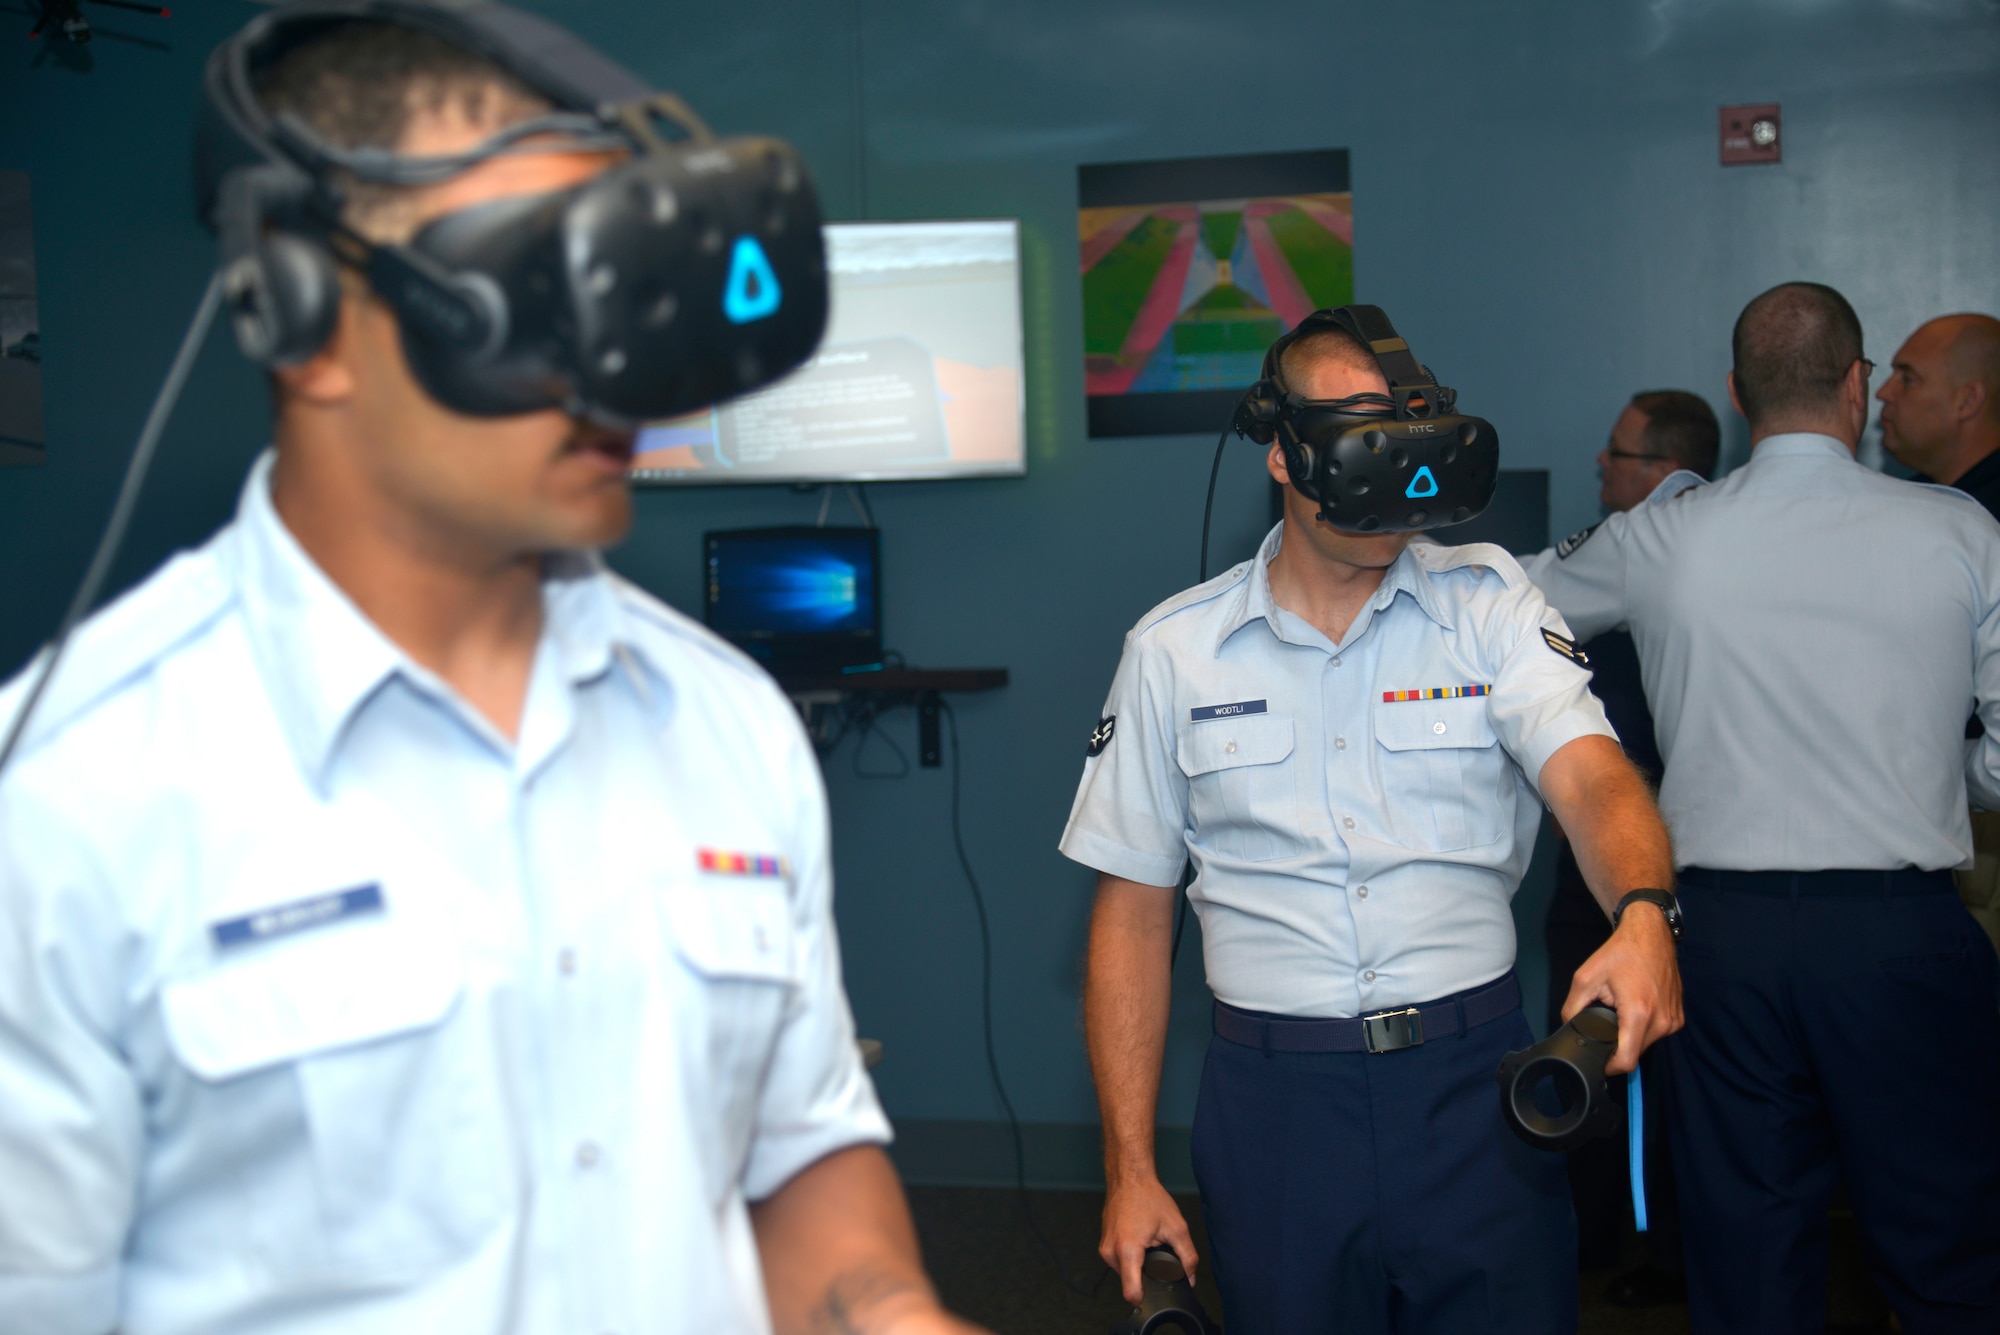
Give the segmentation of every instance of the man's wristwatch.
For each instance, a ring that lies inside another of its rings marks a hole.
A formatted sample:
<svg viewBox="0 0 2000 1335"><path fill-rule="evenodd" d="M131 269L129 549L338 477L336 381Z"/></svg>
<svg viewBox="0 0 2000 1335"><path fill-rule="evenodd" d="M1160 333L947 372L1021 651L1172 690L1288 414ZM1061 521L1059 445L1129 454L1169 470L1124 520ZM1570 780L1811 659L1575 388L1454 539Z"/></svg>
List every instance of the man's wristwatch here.
<svg viewBox="0 0 2000 1335"><path fill-rule="evenodd" d="M1673 938L1677 942L1681 939L1683 927L1683 917L1677 898L1671 891L1649 888L1641 888L1629 892L1622 897L1612 912L1611 919L1613 930L1618 927L1626 907L1636 901L1655 904L1663 911Z"/></svg>

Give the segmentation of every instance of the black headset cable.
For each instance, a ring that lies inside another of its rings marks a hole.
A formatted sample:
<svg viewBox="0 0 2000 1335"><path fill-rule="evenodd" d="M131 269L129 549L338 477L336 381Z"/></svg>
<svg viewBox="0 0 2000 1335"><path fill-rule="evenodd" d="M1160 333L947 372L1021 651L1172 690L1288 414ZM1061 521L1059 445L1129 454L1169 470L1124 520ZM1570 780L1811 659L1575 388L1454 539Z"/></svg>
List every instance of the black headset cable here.
<svg viewBox="0 0 2000 1335"><path fill-rule="evenodd" d="M91 610L121 548L163 431L176 405L221 303L221 274L211 276L200 303L185 332L181 345L150 411L126 469L114 507L89 566L43 656L41 665L0 745L0 777L25 736L28 723L47 688L74 630Z"/></svg>

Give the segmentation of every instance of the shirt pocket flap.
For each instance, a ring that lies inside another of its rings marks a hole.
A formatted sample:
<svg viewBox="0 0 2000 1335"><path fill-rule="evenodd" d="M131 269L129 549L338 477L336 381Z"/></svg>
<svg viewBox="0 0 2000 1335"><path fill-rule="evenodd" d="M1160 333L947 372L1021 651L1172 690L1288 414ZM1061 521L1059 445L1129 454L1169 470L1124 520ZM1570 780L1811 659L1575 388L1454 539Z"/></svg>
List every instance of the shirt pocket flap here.
<svg viewBox="0 0 2000 1335"><path fill-rule="evenodd" d="M449 948L432 948L397 930L342 934L338 939L256 947L254 957L223 961L208 972L166 985L160 1001L169 1040L184 1066L206 1080L224 1080L295 1059L435 1026L447 1016L463 986L463 970Z"/></svg>
<svg viewBox="0 0 2000 1335"><path fill-rule="evenodd" d="M668 887L669 913L677 952L698 973L713 978L739 978L779 982L795 981L794 945L787 883L777 878L717 877L712 884L700 881Z"/></svg>
<svg viewBox="0 0 2000 1335"><path fill-rule="evenodd" d="M1484 697L1384 703L1375 706L1374 725L1376 740L1388 750L1400 751L1487 747L1497 742Z"/></svg>
<svg viewBox="0 0 2000 1335"><path fill-rule="evenodd" d="M1184 773L1191 778L1211 772L1243 766L1270 764L1287 759L1294 747L1293 719L1288 715L1261 714L1227 718L1187 725L1177 740L1177 759Z"/></svg>

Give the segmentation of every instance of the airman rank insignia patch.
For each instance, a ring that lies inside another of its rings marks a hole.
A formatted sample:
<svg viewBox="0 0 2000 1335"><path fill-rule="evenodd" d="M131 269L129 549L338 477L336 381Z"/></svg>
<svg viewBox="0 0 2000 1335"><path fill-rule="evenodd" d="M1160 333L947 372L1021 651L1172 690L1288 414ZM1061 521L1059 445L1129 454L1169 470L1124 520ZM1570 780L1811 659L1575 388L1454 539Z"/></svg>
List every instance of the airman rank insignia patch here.
<svg viewBox="0 0 2000 1335"><path fill-rule="evenodd" d="M1565 559L1584 544L1601 526L1602 521L1580 530L1556 545L1556 555L1558 559Z"/></svg>
<svg viewBox="0 0 2000 1335"><path fill-rule="evenodd" d="M1095 757L1101 754L1111 741L1115 728L1115 714L1101 718L1095 729L1091 732L1087 753L1087 757Z"/></svg>
<svg viewBox="0 0 2000 1335"><path fill-rule="evenodd" d="M1590 664L1588 656L1574 641L1563 636L1552 630L1544 628L1541 633L1545 642L1552 651L1577 665L1586 667Z"/></svg>
<svg viewBox="0 0 2000 1335"><path fill-rule="evenodd" d="M704 848L697 849L698 865L704 871L734 875L761 877L779 877L785 874L784 860L777 857Z"/></svg>

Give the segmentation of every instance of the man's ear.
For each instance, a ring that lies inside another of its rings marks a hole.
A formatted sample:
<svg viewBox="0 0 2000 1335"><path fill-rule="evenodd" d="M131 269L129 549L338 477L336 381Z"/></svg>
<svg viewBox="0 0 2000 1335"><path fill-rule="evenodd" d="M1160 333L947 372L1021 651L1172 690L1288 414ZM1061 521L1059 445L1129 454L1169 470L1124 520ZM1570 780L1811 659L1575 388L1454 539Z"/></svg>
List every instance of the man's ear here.
<svg viewBox="0 0 2000 1335"><path fill-rule="evenodd" d="M311 357L294 365L274 368L271 373L281 397L319 406L331 406L352 397L356 379L349 359L357 336L356 322L362 305L344 292L334 330L323 347Z"/></svg>
<svg viewBox="0 0 2000 1335"><path fill-rule="evenodd" d="M1953 396L1956 420L1961 424L1980 418L1987 408L1988 392L1986 385L1981 380L1973 379L1958 387Z"/></svg>
<svg viewBox="0 0 2000 1335"><path fill-rule="evenodd" d="M1282 447L1274 441L1268 449L1266 462L1268 474L1281 486L1289 486L1290 476L1284 458Z"/></svg>
<svg viewBox="0 0 2000 1335"><path fill-rule="evenodd" d="M1857 414L1864 424L1868 416L1869 392L1869 365L1865 360L1857 359L1850 367L1843 389L1851 415Z"/></svg>
<svg viewBox="0 0 2000 1335"><path fill-rule="evenodd" d="M1738 393L1735 377L1733 371L1727 372L1726 383L1729 401L1736 412L1747 419L1747 413L1743 408Z"/></svg>

